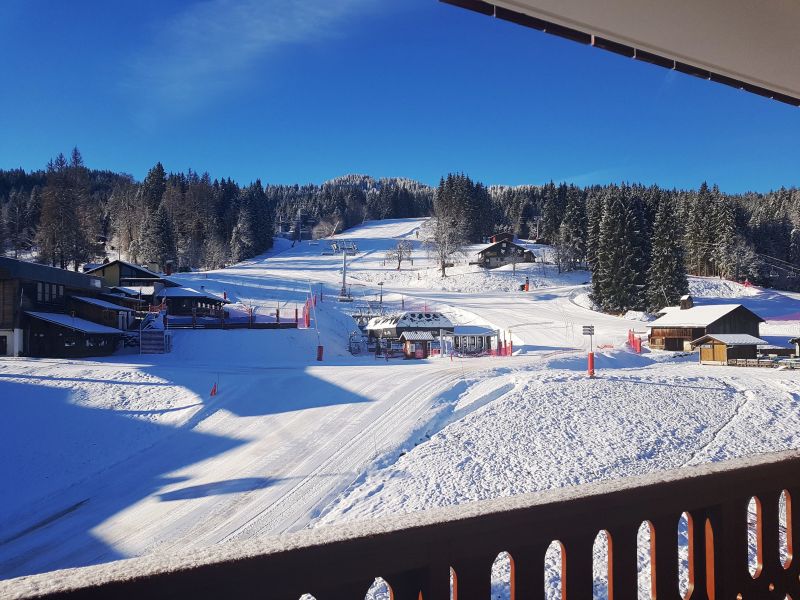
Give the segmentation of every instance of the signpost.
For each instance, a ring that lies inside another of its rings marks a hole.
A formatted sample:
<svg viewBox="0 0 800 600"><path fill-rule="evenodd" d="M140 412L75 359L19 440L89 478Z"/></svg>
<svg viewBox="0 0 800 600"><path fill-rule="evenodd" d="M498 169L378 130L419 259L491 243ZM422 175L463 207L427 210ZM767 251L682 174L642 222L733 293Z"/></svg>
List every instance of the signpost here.
<svg viewBox="0 0 800 600"><path fill-rule="evenodd" d="M588 366L587 371L590 378L595 377L594 364L593 341L593 335L595 334L594 325L584 325L582 329L583 329L583 336L590 336L590 350L588 354Z"/></svg>

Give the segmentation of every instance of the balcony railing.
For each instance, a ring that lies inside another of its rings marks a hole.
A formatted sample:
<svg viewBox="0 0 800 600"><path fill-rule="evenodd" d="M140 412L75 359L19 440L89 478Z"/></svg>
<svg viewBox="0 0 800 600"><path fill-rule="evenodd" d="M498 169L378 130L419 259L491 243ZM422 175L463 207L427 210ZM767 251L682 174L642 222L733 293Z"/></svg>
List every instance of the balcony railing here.
<svg viewBox="0 0 800 600"><path fill-rule="evenodd" d="M5 598L215 598L297 599L306 592L321 600L361 600L377 575L387 581L395 600L449 600L487 600L490 596L490 568L499 553L506 550L511 558L511 594L514 599L542 599L545 594L544 556L552 540L559 540L562 551L561 576L564 599L593 598L593 543L600 530L608 534L608 597L617 600L638 599L637 531L644 522L650 530L651 598L679 599L678 524L682 517L688 521L688 599L727 599L800 598L800 561L793 556L793 540L800 540L792 499L800 496L800 452L787 452L540 493L472 503L439 510L306 531L274 538L216 546L197 554L178 556L152 556L0 582L0 597ZM748 544L748 528L752 527L755 535ZM786 512L781 526L780 510L784 504Z"/></svg>

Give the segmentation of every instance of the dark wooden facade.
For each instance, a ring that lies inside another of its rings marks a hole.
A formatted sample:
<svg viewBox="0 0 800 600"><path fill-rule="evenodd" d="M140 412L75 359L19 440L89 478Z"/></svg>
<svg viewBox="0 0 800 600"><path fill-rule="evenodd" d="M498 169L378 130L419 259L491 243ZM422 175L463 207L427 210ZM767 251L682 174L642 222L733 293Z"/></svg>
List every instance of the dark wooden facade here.
<svg viewBox="0 0 800 600"><path fill-rule="evenodd" d="M673 351L686 351L691 350L688 346L691 341L698 339L708 334L746 334L759 337L759 327L763 319L745 307L740 305L723 316L711 321L703 327L693 326L688 327L672 326L664 326L652 325L649 336L649 343L651 348Z"/></svg>
<svg viewBox="0 0 800 600"><path fill-rule="evenodd" d="M115 260L87 271L87 273L102 278L104 285L109 287L126 286L150 286L158 284L162 284L166 287L178 287L177 283L173 282L146 268L120 260Z"/></svg>
<svg viewBox="0 0 800 600"><path fill-rule="evenodd" d="M35 357L78 358L109 355L117 349L122 338L121 333L98 333L86 332L28 316L24 339L25 343L25 355Z"/></svg>
<svg viewBox="0 0 800 600"><path fill-rule="evenodd" d="M509 240L504 240L493 243L485 248L478 252L479 259L478 264L490 268L498 267L515 262L534 262L534 254L525 248Z"/></svg>

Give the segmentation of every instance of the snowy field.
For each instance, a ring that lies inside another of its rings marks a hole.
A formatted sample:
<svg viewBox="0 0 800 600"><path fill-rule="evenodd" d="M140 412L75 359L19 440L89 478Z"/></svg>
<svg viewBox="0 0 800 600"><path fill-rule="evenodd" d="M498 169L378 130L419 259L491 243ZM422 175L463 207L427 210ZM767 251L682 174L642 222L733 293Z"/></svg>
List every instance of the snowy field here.
<svg viewBox="0 0 800 600"><path fill-rule="evenodd" d="M442 310L459 323L492 325L514 340L515 357L387 362L346 352L348 334L357 328L345 311L352 305L334 302L341 282L341 256L328 255L326 242L279 243L271 253L224 270L179 275L186 284L228 297L263 314L292 315L310 292L324 295L315 315L319 330L176 331L172 354L152 357L127 352L100 360L0 359L0 452L9 459L0 463L0 577L9 577L151 553L186 549L332 523L572 485L767 451L800 447L800 378L794 372L698 366L693 358L654 353L632 355L624 346L629 328L644 335L647 322L596 314L585 301L587 273L557 274L551 265L518 265L488 272L466 265L454 267L443 281L417 239L420 218L364 224L337 237L356 241L360 250L347 264L356 301L377 299L381 280L385 302ZM697 277L690 282L698 303L741 302L768 319L761 331L777 342L800 333L800 297ZM596 381L584 377L586 340L580 333L584 324L596 325L595 344L602 345ZM383 266L385 251L400 238L414 245L414 265ZM317 343L325 347L325 361L315 362ZM528 275L532 292L517 291ZM215 382L220 394L208 396Z"/></svg>

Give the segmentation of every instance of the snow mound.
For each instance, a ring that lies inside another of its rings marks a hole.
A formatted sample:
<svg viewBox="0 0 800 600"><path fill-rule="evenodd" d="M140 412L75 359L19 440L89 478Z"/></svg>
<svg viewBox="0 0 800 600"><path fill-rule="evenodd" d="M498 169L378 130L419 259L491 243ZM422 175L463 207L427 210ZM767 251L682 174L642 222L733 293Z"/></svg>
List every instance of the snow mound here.
<svg viewBox="0 0 800 600"><path fill-rule="evenodd" d="M740 298L757 296L760 290L752 286L747 287L737 282L724 279L705 277L689 277L689 290L690 294L697 297L714 298Z"/></svg>

